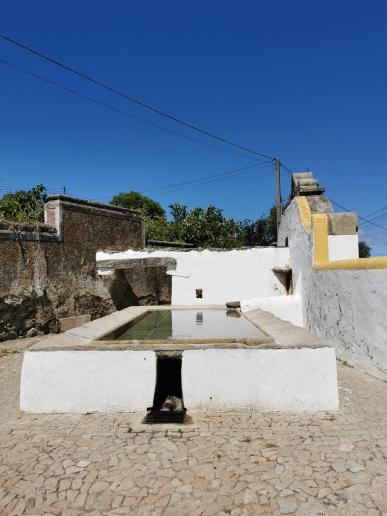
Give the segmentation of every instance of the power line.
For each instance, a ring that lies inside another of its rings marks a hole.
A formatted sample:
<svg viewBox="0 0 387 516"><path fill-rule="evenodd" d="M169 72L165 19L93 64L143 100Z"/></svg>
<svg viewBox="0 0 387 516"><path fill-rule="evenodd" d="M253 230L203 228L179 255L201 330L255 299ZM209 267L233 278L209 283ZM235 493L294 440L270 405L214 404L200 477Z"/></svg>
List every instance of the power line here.
<svg viewBox="0 0 387 516"><path fill-rule="evenodd" d="M37 185L27 186L18 186L12 185L0 184L0 195L13 194L20 192L30 191ZM49 187L45 187L45 193L50 194L55 194L62 193L63 191L63 187L58 187L47 186Z"/></svg>
<svg viewBox="0 0 387 516"><path fill-rule="evenodd" d="M385 221L387 218L387 212L384 213L378 217L369 220L374 221L376 220L379 223ZM364 226L368 224L367 222L364 222L360 224L360 226Z"/></svg>
<svg viewBox="0 0 387 516"><path fill-rule="evenodd" d="M55 86L67 92L89 101L95 104L113 111L132 119L163 131L180 137L198 144L234 155L250 159L257 160L252 156L246 155L205 142L164 127L131 114L125 111L80 92L71 88L67 87L62 84L35 73L19 66L9 61L0 58L0 62L28 75L54 86Z"/></svg>
<svg viewBox="0 0 387 516"><path fill-rule="evenodd" d="M9 193L13 193L20 192L29 191L34 187L0 187L0 191L2 192ZM56 190L57 189L46 189L45 191L48 193L57 193L61 190L60 189Z"/></svg>
<svg viewBox="0 0 387 516"><path fill-rule="evenodd" d="M202 182L175 188L161 192L161 196L163 194L167 194L189 188L199 187L208 184L231 179L234 179L235 177L247 172L254 171L256 171L262 168L267 164L261 167L257 166L253 169L241 171L234 174L228 176L215 179L210 179Z"/></svg>
<svg viewBox="0 0 387 516"><path fill-rule="evenodd" d="M256 164L238 168L223 172L206 176L199 178L186 181L158 187L142 191L140 193L145 193L158 191L168 189L173 187L185 185L189 185L204 181L213 178L222 178L222 176L235 175L242 172L257 168L260 165L265 165L272 162L269 160Z"/></svg>
<svg viewBox="0 0 387 516"><path fill-rule="evenodd" d="M247 147L240 145L194 125L167 113L121 91L74 68L44 54L12 38L3 34L0 34L0 38L10 43L55 65L72 73L77 76L82 78L102 88L140 106L190 129L242 150L255 154L268 159L274 159L273 157L256 151Z"/></svg>
<svg viewBox="0 0 387 516"><path fill-rule="evenodd" d="M377 213L386 209L387 209L387 206L384 206L384 207L374 211L374 212L369 213L367 216L368 217L373 215Z"/></svg>
<svg viewBox="0 0 387 516"><path fill-rule="evenodd" d="M283 168L291 175L293 174L292 170L288 167L281 161L280 160L280 164L282 168Z"/></svg>
<svg viewBox="0 0 387 516"><path fill-rule="evenodd" d="M377 220L380 217L377 217L374 219L369 220L357 214L358 218L365 221L361 224L358 225L369 224L375 225L374 226L384 230L387 231L387 228L383 227L378 224L374 223L373 220ZM342 205L338 203L331 198L329 200L334 204L345 211L350 212L352 211L348 209ZM292 171L285 165L281 162L281 166L291 174L292 174ZM369 216L380 211L387 208L387 206L370 214Z"/></svg>
<svg viewBox="0 0 387 516"><path fill-rule="evenodd" d="M215 174L213 174L199 178L177 183L162 186L152 189L140 190L139 193L143 194L155 191L164 191L161 193L171 193L180 190L192 187L205 185L206 184L228 179L247 172L259 170L265 167L266 165L271 163L271 159L260 163L239 168ZM112 198L110 197L100 197L99 200L104 200Z"/></svg>
<svg viewBox="0 0 387 516"><path fill-rule="evenodd" d="M274 157L261 153L247 147L240 145L220 136L189 123L123 92L78 70L36 50L4 34L0 34L0 38L38 57L72 73L104 89L140 106L190 129L234 147L271 160L275 159ZM114 107L75 91L60 84L28 71L4 60L0 61L40 79L50 83L72 93L80 96L105 107L113 110L137 120L159 128L166 131L183 137L204 145L210 146L210 145L161 127L133 116ZM362 217L357 216L366 223L369 223L384 230L387 229L373 222ZM331 200L334 204L346 211L350 211L332 199ZM282 167L291 174L292 172L287 166L281 163Z"/></svg>
<svg viewBox="0 0 387 516"><path fill-rule="evenodd" d="M331 167L319 169L315 169L316 172L321 172L339 169L346 168L354 168L366 166L371 165L380 165L387 164L387 162L383 162L377 161L379 162L372 161L374 162L367 162L350 164L346 164L338 166Z"/></svg>
<svg viewBox="0 0 387 516"><path fill-rule="evenodd" d="M379 215L370 219L371 221L383 219L387 214L387 212L383 213L382 213ZM369 217L387 209L387 206L384 207L379 209L367 215L367 217ZM363 225L367 223L364 222L359 225Z"/></svg>
<svg viewBox="0 0 387 516"><path fill-rule="evenodd" d="M370 220L368 220L365 218L358 215L357 215L359 219L363 220L364 222L372 224L372 225L384 230L387 231L387 228L386 228L375 223ZM334 204L345 211L350 212L352 211L346 208L342 205L338 203L331 198L329 200Z"/></svg>

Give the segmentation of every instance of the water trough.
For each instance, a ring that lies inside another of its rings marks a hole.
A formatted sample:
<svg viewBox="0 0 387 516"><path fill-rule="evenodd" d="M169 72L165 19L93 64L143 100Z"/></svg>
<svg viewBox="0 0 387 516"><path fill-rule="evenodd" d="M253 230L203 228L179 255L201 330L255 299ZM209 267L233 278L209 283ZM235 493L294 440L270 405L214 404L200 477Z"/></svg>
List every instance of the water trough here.
<svg viewBox="0 0 387 516"><path fill-rule="evenodd" d="M338 406L338 394L335 353L329 345L306 330L279 319L269 313L259 309L241 315L237 312L227 314L225 307L214 306L175 306L131 307L49 338L31 347L25 352L21 378L20 407L23 412L38 413L134 412L143 412L154 406L157 395L157 375L159 360L168 358L181 360L181 397L187 410L218 410L303 411L336 410Z"/></svg>

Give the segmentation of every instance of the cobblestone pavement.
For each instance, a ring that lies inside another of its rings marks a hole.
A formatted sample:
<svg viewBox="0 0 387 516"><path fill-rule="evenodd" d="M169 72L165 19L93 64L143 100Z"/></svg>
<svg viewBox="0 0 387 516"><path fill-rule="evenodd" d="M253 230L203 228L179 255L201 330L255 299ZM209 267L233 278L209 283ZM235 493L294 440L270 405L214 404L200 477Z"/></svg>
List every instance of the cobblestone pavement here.
<svg viewBox="0 0 387 516"><path fill-rule="evenodd" d="M18 385L22 355L18 350L28 346L28 342L23 347L14 346L0 358L0 514L73 515L90 514L177 515L249 515L262 514L387 515L387 384L343 365L339 365L341 412L306 415L264 413L193 413L191 424L181 426L151 427L140 424L142 414L66 416L62 415L38 416L18 415Z"/></svg>

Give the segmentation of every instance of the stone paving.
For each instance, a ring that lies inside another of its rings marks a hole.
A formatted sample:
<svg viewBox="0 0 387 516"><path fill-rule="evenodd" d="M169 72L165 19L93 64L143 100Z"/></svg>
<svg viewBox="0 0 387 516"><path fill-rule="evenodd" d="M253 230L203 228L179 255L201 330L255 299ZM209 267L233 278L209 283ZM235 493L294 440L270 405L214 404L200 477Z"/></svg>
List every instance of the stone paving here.
<svg viewBox="0 0 387 516"><path fill-rule="evenodd" d="M339 412L305 415L266 413L193 413L191 423L181 426L150 427L141 424L141 414L67 416L63 415L20 415L18 411L18 386L23 349L36 339L0 346L0 515L28 514L47 515L115 514L180 516L185 515L253 515L257 514L340 515L387 515L387 384L343 365L339 365L341 408Z"/></svg>

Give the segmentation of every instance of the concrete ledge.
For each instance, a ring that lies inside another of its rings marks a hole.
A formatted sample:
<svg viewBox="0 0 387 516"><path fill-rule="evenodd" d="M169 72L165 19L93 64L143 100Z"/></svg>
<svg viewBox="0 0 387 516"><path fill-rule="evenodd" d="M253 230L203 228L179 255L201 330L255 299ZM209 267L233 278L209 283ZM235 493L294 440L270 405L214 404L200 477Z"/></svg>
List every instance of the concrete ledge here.
<svg viewBox="0 0 387 516"><path fill-rule="evenodd" d="M272 337L275 343L277 348L321 348L330 347L329 343L319 338L304 328L292 324L282 320L268 312L261 309L258 309L243 313L245 317L256 325L263 331Z"/></svg>
<svg viewBox="0 0 387 516"><path fill-rule="evenodd" d="M96 263L99 270L115 270L130 269L140 267L148 267L163 266L170 270L176 269L176 261L174 258L162 257L148 257L150 258L116 259L104 260L100 260Z"/></svg>
<svg viewBox="0 0 387 516"><path fill-rule="evenodd" d="M91 318L90 314L82 314L84 315L80 315L63 318L59 319L60 327L62 332L63 332L90 322Z"/></svg>
<svg viewBox="0 0 387 516"><path fill-rule="evenodd" d="M258 297L249 299L241 300L241 309L244 314L259 308L269 312L273 315L296 326L303 327L302 301L301 296L295 295L289 295L285 296Z"/></svg>
<svg viewBox="0 0 387 516"><path fill-rule="evenodd" d="M131 350L155 349L154 345L144 346L138 341L114 341L103 341L103 337L112 333L126 324L145 314L148 310L167 310L172 308L181 310L212 309L225 309L220 305L202 305L199 309L198 305L175 306L162 305L158 306L136 306L127 308L83 325L69 330L62 334L57 334L38 343L30 348L30 352L39 351L84 350L84 351L113 349L118 350L133 349ZM261 349L270 348L277 349L281 348L318 347L329 347L328 343L317 337L307 330L280 319L269 312L261 309L256 309L251 311L244 312L243 316L267 335L268 339L257 339L256 345ZM251 347L255 344L244 339L237 341L233 343L223 342L226 347ZM220 341L212 342L208 338L208 344L202 344L203 347L216 345L219 347L223 345ZM178 345L182 350L184 345L170 343L168 350ZM188 349L193 348L187 343Z"/></svg>
<svg viewBox="0 0 387 516"><path fill-rule="evenodd" d="M340 260L329 262L328 261L316 262L313 265L313 269L318 270L352 270L375 269L383 269L387 268L387 256L380 256L382 257L361 258L346 260Z"/></svg>

